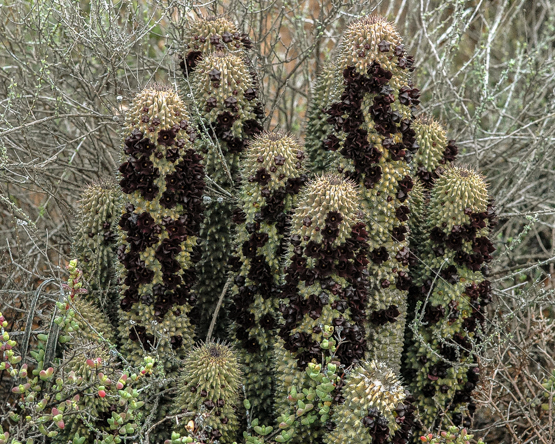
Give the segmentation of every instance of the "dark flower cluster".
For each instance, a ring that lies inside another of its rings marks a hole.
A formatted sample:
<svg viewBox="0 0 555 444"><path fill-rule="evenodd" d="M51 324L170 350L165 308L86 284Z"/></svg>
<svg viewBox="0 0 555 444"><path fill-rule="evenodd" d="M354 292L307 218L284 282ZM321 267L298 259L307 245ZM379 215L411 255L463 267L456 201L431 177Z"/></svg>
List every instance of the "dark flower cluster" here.
<svg viewBox="0 0 555 444"><path fill-rule="evenodd" d="M416 106L420 104L420 100L419 99L420 95L420 91L416 88L412 88L409 86L403 86L399 91L399 101L402 105L409 106Z"/></svg>
<svg viewBox="0 0 555 444"><path fill-rule="evenodd" d="M377 163L382 155L368 140L368 132L360 126L364 124L364 115L361 108L364 95L370 93L375 95L373 103L369 110L371 116L375 123L375 129L386 138L381 145L390 152L392 160L403 160L410 161L418 146L416 142L414 130L410 126L410 121L402 118L399 113L392 111L391 105L395 100L392 89L387 85L393 74L382 68L379 63L375 62L368 68L367 75L360 75L353 66L346 68L343 73L345 88L341 96L341 101L332 104L325 112L330 116L327 120L336 130L347 133L340 154L353 161L354 171L345 173L348 177L358 183L364 183L365 187L370 189L381 180L382 174L381 168ZM323 149L335 151L340 147L341 141L337 136L331 134L323 140ZM400 98L408 97L409 102L414 95L414 102L419 95L418 90L405 87L400 92ZM404 135L402 143L392 143L391 135L400 132Z"/></svg>
<svg viewBox="0 0 555 444"><path fill-rule="evenodd" d="M471 223L462 225L457 225L453 226L450 233L446 233L439 227L434 227L430 233L430 239L434 246L433 248L437 256L442 256L447 248L456 252L454 259L459 266L465 266L474 271L479 271L482 267L483 263L491 261L495 248L490 240L486 237L477 237L477 231L486 226L485 221L488 217L487 212L479 213L474 213L470 212ZM462 250L465 242L471 243L473 253L469 254ZM496 216L492 215L490 220Z"/></svg>
<svg viewBox="0 0 555 444"><path fill-rule="evenodd" d="M350 236L346 242L337 247L332 245L338 234L339 226L343 219L339 212L329 212L326 219L326 225L322 231L323 243L310 242L303 248L297 235L292 236L293 253L290 264L286 270L286 282L283 286L281 297L289 303L279 306L285 320L279 333L283 339L287 350L295 354L299 367L303 368L313 359L321 360L321 352L319 347L310 334L290 332L302 323L303 317L308 316L315 320L320 317L324 306L331 305L331 308L341 313L350 310L350 320L341 315L333 320L333 324L347 343L337 349L337 356L343 364L349 365L363 358L366 348L365 333L362 325L365 318L365 307L367 300L367 256L368 252L367 239L368 235L364 223L358 223L352 227ZM313 294L306 298L298 294L297 285L300 280L308 286L317 283L322 292ZM332 276L340 276L348 282L344 288ZM314 258L315 266L311 268L307 267L308 258ZM304 223L308 226L313 222L307 217ZM330 302L330 294L336 297L334 303ZM320 333L320 327L316 328L315 334Z"/></svg>
<svg viewBox="0 0 555 444"><path fill-rule="evenodd" d="M159 191L159 187L153 183L159 176L159 170L153 166L153 163L146 156L139 159L129 158L129 160L120 165L119 170L123 177L120 182L120 187L124 193L129 194L138 191L145 200L151 201L155 198Z"/></svg>
<svg viewBox="0 0 555 444"><path fill-rule="evenodd" d="M128 249L125 243L118 248L118 258L127 271L124 283L127 287L120 302L121 309L128 312L134 304L139 302L148 305L154 304L155 317L162 318L175 305L182 305L186 303L193 305L195 301L195 295L189 292L196 279L194 269L183 270L181 275L177 274L182 268L176 258L182 249L181 244L186 238L190 228L187 222L187 216L183 216L176 220L166 217L163 221L164 228L168 236L160 243L154 255L161 265L163 276L163 285L157 284L152 289L152 293L139 296L139 286L151 283L155 273L140 259L140 252L158 243L163 229L160 225L154 223L152 216L146 212L135 214L133 205L128 205L119 222L119 226L126 233ZM198 259L194 253L192 259Z"/></svg>
<svg viewBox="0 0 555 444"><path fill-rule="evenodd" d="M154 219L146 212L139 214L134 213L134 209L133 205L127 205L126 210L119 221L119 225L126 234L127 238L128 251L126 251L126 245L122 244L118 249L118 258L127 271L124 283L129 287L126 291L124 299L122 301L122 308L130 308L131 304L138 301L138 287L142 284L147 284L151 282L154 275L153 271L147 268L141 259L139 253L156 244L159 240L159 235L162 231L161 227L154 223Z"/></svg>
<svg viewBox="0 0 555 444"><path fill-rule="evenodd" d="M467 286L463 295L467 297L470 304L470 312L463 315L457 300L451 300L449 304L436 306L427 304L423 319L430 326L440 321L453 322L458 319L462 320L461 330L454 334L451 341L440 346L438 352L446 361L455 362L462 357L473 358L473 343L469 340L468 333L476 332L478 325L485 323L484 307L492 301L492 291L490 282L485 280L478 284L473 283ZM462 226L454 226L450 232L446 233L439 227L435 227L430 233L430 240L435 246L436 254L444 255L444 249L448 248L456 252L455 261L459 266L463 265L475 271L479 271L483 261L491 259L494 247L487 237L477 237L478 230L486 227L487 220L490 227L495 225L495 211L491 203L485 212L475 214L469 209L464 211L470 217L471 222ZM471 367L467 373L467 381L457 380L455 393L453 399L447 402L450 416L455 425L469 426L476 407L472 401L471 394L479 380L479 371L477 367ZM427 397L433 397L438 391L444 394L448 393L451 387L438 380L446 377L450 364L442 361L428 368L427 377L428 383L422 388L422 394ZM424 300L431 290L433 284L431 279L427 279L421 288L411 287L409 294L412 305L417 300ZM457 268L454 264L441 270L441 277L451 284L458 283ZM460 413L453 411L462 405L468 406L469 416L464 416ZM462 249L464 242L472 246L472 254L465 253ZM419 360L425 365L428 361L428 357L420 355ZM476 334L473 341L478 342L482 339Z"/></svg>
<svg viewBox="0 0 555 444"><path fill-rule="evenodd" d="M445 317L445 309L442 305L434 306L431 304L427 304L426 307L423 319L423 321L429 324L435 324Z"/></svg>
<svg viewBox="0 0 555 444"><path fill-rule="evenodd" d="M233 154L240 153L244 150L246 140L234 136L232 129L233 124L237 120L238 116L229 111L225 111L218 114L215 122L209 127L202 126L198 129L202 131L206 129L211 137L216 138L224 142L228 152ZM262 127L258 120L254 119L248 119L242 125L244 134L248 138L260 133L262 131ZM226 98L226 103L229 103L231 111L236 112L236 102L230 101ZM210 97L207 102L207 109L212 105Z"/></svg>
<svg viewBox="0 0 555 444"><path fill-rule="evenodd" d="M388 422L387 418L380 413L378 409L374 408L369 408L367 414L362 420L362 424L367 428L369 433L372 437L372 443L381 444L385 443L389 436L389 431Z"/></svg>
<svg viewBox="0 0 555 444"><path fill-rule="evenodd" d="M395 421L400 427L390 439L391 444L408 444L411 440L417 421L415 415L416 408L413 404L415 401L413 397L410 393L406 392L406 396L403 403L398 405L395 410L397 414Z"/></svg>
<svg viewBox="0 0 555 444"><path fill-rule="evenodd" d="M197 50L193 50L188 52L184 59L182 55L178 55L179 61L179 65L182 71L185 78L188 78L188 76L195 68L202 58L202 53Z"/></svg>
<svg viewBox="0 0 555 444"><path fill-rule="evenodd" d="M198 232L203 213L202 198L205 186L204 175L204 168L201 162L203 158L192 149L188 149L183 155L180 162L175 165L175 172L167 175L165 179L166 185L166 189L160 198L160 204L165 208L173 208L178 204L182 205L188 216L188 228L194 232Z"/></svg>
<svg viewBox="0 0 555 444"><path fill-rule="evenodd" d="M446 377L447 376L447 372L451 366L449 363L443 361L431 366L428 370L427 379L430 381L435 382Z"/></svg>
<svg viewBox="0 0 555 444"><path fill-rule="evenodd" d="M416 169L416 174L422 183L424 187L428 189L432 189L435 181L437 180L443 171L441 167L436 168L435 170L431 171L426 170L423 166L418 166L417 171Z"/></svg>
<svg viewBox="0 0 555 444"><path fill-rule="evenodd" d="M470 427L472 418L476 410L476 406L472 401L471 395L476 386L479 381L479 367L472 367L467 372L467 382L463 385L461 380L458 381L460 386L455 392L454 396L449 406L449 411L451 415L451 419L456 426ZM466 404L468 409L469 416L464 416L459 412L453 412L462 404ZM439 388L442 393L447 393L450 387L446 386L440 386ZM436 387L430 387L430 391L435 391Z"/></svg>
<svg viewBox="0 0 555 444"><path fill-rule="evenodd" d="M238 291L233 298L229 313L230 319L237 323L237 327L235 332L237 338L249 353L254 353L260 350L260 345L257 340L249 335L250 331L257 326L256 317L250 310L252 304L256 295L260 295L266 298L277 298L277 290L272 284L272 278L269 268L263 259L262 256L256 256L254 260L261 259L263 260L255 268L260 274L251 274L250 278L252 277L256 279L256 284L246 285L246 280L245 276L236 276L235 283L238 287ZM259 319L259 325L262 329L270 331L274 330L277 326L277 320L269 313Z"/></svg>
<svg viewBox="0 0 555 444"><path fill-rule="evenodd" d="M370 316L370 320L374 325L381 326L390 323L395 322L400 313L397 306L391 304L388 308L372 312Z"/></svg>
<svg viewBox="0 0 555 444"><path fill-rule="evenodd" d="M441 163L444 164L448 162L453 162L458 154L458 148L456 144L455 140L449 140L447 146L444 151L443 156Z"/></svg>
<svg viewBox="0 0 555 444"><path fill-rule="evenodd" d="M132 133L125 139L124 153L130 156L127 161L120 166L119 170L123 177L120 183L123 193L130 194L135 191L139 191L142 197L149 201L153 200L160 190L153 182L159 177L159 169L155 168L150 158L151 154L156 151L156 145L148 138L143 137L143 133L137 129L133 129ZM175 140L181 130L184 130L191 134L190 138L195 137L186 120L182 120L179 124L174 125L171 129L159 130L157 143L167 147L167 158L174 163L179 157L179 149L185 145L185 141L181 139ZM155 118L150 124L154 125L150 128L153 132L156 126L161 123ZM145 113L141 119L145 123L149 121L149 116ZM147 113L149 108L144 108ZM176 148L170 148L175 145Z"/></svg>
<svg viewBox="0 0 555 444"><path fill-rule="evenodd" d="M210 136L218 139L224 142L228 152L232 154L240 153L244 150L246 141L242 138L234 136L232 129L233 125L238 119L238 101L236 97L231 96L224 100L224 104L227 110L219 113L215 120L208 128L201 125L200 130L208 130ZM256 119L250 119L242 122L242 127L246 138L249 138L261 132L263 128L259 121L263 119L265 115L264 110L261 104L257 102L253 109ZM244 98L249 101L255 100L258 95L258 91L256 87L249 87L244 93ZM221 78L221 74L218 70L214 70L209 73L214 86L219 85ZM216 97L209 97L205 105L207 113L218 105Z"/></svg>
<svg viewBox="0 0 555 444"><path fill-rule="evenodd" d="M278 233L283 234L289 225L290 215L285 212L285 199L288 194L298 194L303 184L308 180L304 174L296 178L289 178L286 185L271 192L267 187L261 190L265 203L255 215L255 222L246 224L246 229L250 236L248 240L243 243L241 250L244 257L249 258L250 262L247 278L255 284L247 286L245 276L236 276L235 281L239 292L233 297L230 318L238 324L236 335L250 353L258 351L260 346L255 338L249 338L249 331L257 325L255 317L250 311L250 307L254 300L254 295L259 294L266 298L276 298L278 290L274 285L270 267L265 260L263 255L259 254L259 249L265 246L269 238L267 233L260 231L260 222L265 221L276 226ZM252 182L257 182L264 186L270 182L272 176L262 167L255 176L248 179ZM277 326L277 322L272 315L267 314L259 320L259 326L266 330L274 330ZM243 211L239 210L234 213L234 220L241 223L245 222ZM282 157L276 156L276 164L283 164ZM278 249L282 249L282 243ZM280 250L275 254L281 254Z"/></svg>
<svg viewBox="0 0 555 444"><path fill-rule="evenodd" d="M393 49L393 53L397 60L397 64L400 68L404 69L408 69L410 72L414 72L414 57L406 54L405 48L403 44L399 44ZM392 43L383 40L378 44L378 48L380 52L390 52ZM358 55L364 56L364 54L360 54Z"/></svg>
<svg viewBox="0 0 555 444"><path fill-rule="evenodd" d="M288 178L285 186L278 188L272 192L266 187L271 179L271 175L267 172L265 168L260 168L254 177L249 178L249 182L257 182L263 187L261 193L265 203L261 206L260 211L255 214L255 221L258 223L265 221L276 225L279 233L283 234L288 224L290 218L285 211L285 199L288 195L296 195L308 179L305 174L292 178Z"/></svg>
<svg viewBox="0 0 555 444"><path fill-rule="evenodd" d="M486 280L478 284L472 284L466 287L465 292L471 302L471 314L463 319L462 327L465 331L473 332L477 329L477 324L485 321L483 309L491 300L491 283ZM458 387L452 400L449 404L449 411L452 412L462 404L468 404L469 416L464 417L459 413L451 413L454 424L468 426L476 407L471 401L471 394L479 380L479 367L471 367L467 373L467 382L457 381ZM447 361L454 362L458 360L460 356L472 356L472 344L463 331L453 334L452 343L443 343L438 350L439 354ZM445 384L439 385L438 380L447 376L447 370L452 366L447 362L440 362L428 368L427 378L430 382L425 385L422 392L425 397L433 397L438 390L442 393L448 393L451 387ZM434 324L443 319L452 322L461 315L457 301L451 301L448 306L448 312L444 306L427 306L423 320L430 324ZM420 356L420 361L425 365L428 361L427 356ZM480 337L476 336L474 341L480 341ZM428 289L423 287L422 291Z"/></svg>
<svg viewBox="0 0 555 444"><path fill-rule="evenodd" d="M142 326L135 325L129 329L129 339L135 342L139 341L142 345L145 351L151 351L154 345L154 336L150 334L146 333L146 328Z"/></svg>
<svg viewBox="0 0 555 444"><path fill-rule="evenodd" d="M466 287L465 292L471 300L477 303L481 306L485 306L491 303L492 299L492 292L491 283L487 280L483 280L479 285L473 284Z"/></svg>

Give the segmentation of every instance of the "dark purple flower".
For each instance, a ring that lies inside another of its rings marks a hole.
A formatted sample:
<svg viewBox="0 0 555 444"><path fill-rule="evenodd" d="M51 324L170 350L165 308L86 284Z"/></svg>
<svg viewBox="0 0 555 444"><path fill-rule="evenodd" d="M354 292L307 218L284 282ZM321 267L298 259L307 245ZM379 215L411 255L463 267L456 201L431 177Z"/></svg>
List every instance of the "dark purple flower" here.
<svg viewBox="0 0 555 444"><path fill-rule="evenodd" d="M215 68L210 71L209 72L208 74L211 82L219 82L221 79L221 72Z"/></svg>
<svg viewBox="0 0 555 444"><path fill-rule="evenodd" d="M265 168L260 168L256 173L254 180L263 186L267 185L271 179L271 175L267 172Z"/></svg>
<svg viewBox="0 0 555 444"><path fill-rule="evenodd" d="M224 104L226 108L230 108L232 111L236 111L237 107L237 102L238 102L236 98L232 96L231 96L224 100Z"/></svg>
<svg viewBox="0 0 555 444"><path fill-rule="evenodd" d="M435 227L431 230L430 235L430 239L433 243L438 244L440 244L444 242L445 238L445 233L439 227Z"/></svg>
<svg viewBox="0 0 555 444"><path fill-rule="evenodd" d="M245 120L243 127L244 131L246 135L251 136L255 135L261 132L263 128L262 128L261 124L256 120L250 119L246 121Z"/></svg>
<svg viewBox="0 0 555 444"><path fill-rule="evenodd" d="M326 225L323 230L321 230L322 237L323 237L325 241L329 242L333 242L337 237L339 233L339 229L338 228L334 228L328 225Z"/></svg>
<svg viewBox="0 0 555 444"><path fill-rule="evenodd" d="M471 213L470 216L472 226L478 229L483 228L487 225L485 225L486 214L484 213Z"/></svg>
<svg viewBox="0 0 555 444"><path fill-rule="evenodd" d="M166 155L166 159L171 162L174 163L179 159L179 150L176 148L170 148L169 150L168 148ZM180 142L179 140L178 143Z"/></svg>
<svg viewBox="0 0 555 444"><path fill-rule="evenodd" d="M392 238L397 241L399 242L403 242L405 240L407 232L408 232L407 228L405 226L401 225L396 227L392 230Z"/></svg>
<svg viewBox="0 0 555 444"><path fill-rule="evenodd" d="M236 116L227 111L224 112L217 115L217 124L220 129L224 129L226 130L231 128L236 119Z"/></svg>
<svg viewBox="0 0 555 444"><path fill-rule="evenodd" d="M331 134L326 137L323 142L324 149L331 151L335 151L339 148L340 144L341 141L335 135Z"/></svg>
<svg viewBox="0 0 555 444"><path fill-rule="evenodd" d="M131 155L135 153L136 151L135 145L143 138L143 133L139 130L135 128L135 129L132 130L131 135L125 138L125 147L126 145L125 152L126 154Z"/></svg>
<svg viewBox="0 0 555 444"><path fill-rule="evenodd" d="M257 93L255 89L249 87L243 94L245 98L246 99L250 101L251 101L256 98Z"/></svg>
<svg viewBox="0 0 555 444"><path fill-rule="evenodd" d="M176 135L174 131L170 129L166 129L168 130L160 130L159 132L157 141L159 145L171 146L174 144L174 140Z"/></svg>
<svg viewBox="0 0 555 444"><path fill-rule="evenodd" d="M137 226L140 231L145 234L151 233L153 229L156 225L153 218L152 217L148 212L144 212L137 216Z"/></svg>
<svg viewBox="0 0 555 444"><path fill-rule="evenodd" d="M276 321L272 315L268 313L262 317L259 322L261 327L265 329L266 330L273 330L276 326Z"/></svg>
<svg viewBox="0 0 555 444"><path fill-rule="evenodd" d="M397 289L404 291L407 291L410 287L412 283L412 280L410 276L406 273L402 271L399 271L398 274L396 281L396 285Z"/></svg>
<svg viewBox="0 0 555 444"><path fill-rule="evenodd" d="M329 211L325 220L326 225L333 228L337 228L342 221L343 219L342 215L339 212L335 211L331 211L330 213Z"/></svg>
<svg viewBox="0 0 555 444"><path fill-rule="evenodd" d="M379 266L381 264L389 259L389 255L385 246L376 249L371 252L370 255L372 262Z"/></svg>
<svg viewBox="0 0 555 444"><path fill-rule="evenodd" d="M441 271L441 277L447 281L449 283L453 285L457 283L459 280L457 269L454 265L450 265L450 266L446 268Z"/></svg>
<svg viewBox="0 0 555 444"><path fill-rule="evenodd" d="M246 50L251 49L253 45L252 41L250 39L247 34L243 33L240 38L241 42Z"/></svg>
<svg viewBox="0 0 555 444"><path fill-rule="evenodd" d="M462 237L461 237L460 233L455 232L451 232L446 238L445 241L445 245L449 248L455 251L459 251L462 247L463 243Z"/></svg>
<svg viewBox="0 0 555 444"><path fill-rule="evenodd" d="M203 54L199 51L191 51L186 55L186 60L187 72L189 72L193 70L201 59Z"/></svg>
<svg viewBox="0 0 555 444"><path fill-rule="evenodd" d="M146 158L141 158L140 160L136 161L133 162L134 168L137 173L144 175L151 175L156 171L153 167L153 163L149 160Z"/></svg>
<svg viewBox="0 0 555 444"><path fill-rule="evenodd" d="M391 43L384 40L383 40L378 43L378 48L380 52L389 52L391 44Z"/></svg>
<svg viewBox="0 0 555 444"><path fill-rule="evenodd" d="M377 166L370 167L366 172L366 176L364 182L364 186L368 189L372 189L376 183L377 184L381 179L382 175L382 170L380 166L376 165Z"/></svg>
<svg viewBox="0 0 555 444"><path fill-rule="evenodd" d="M410 214L410 210L407 206L402 205L396 209L396 217L399 221L404 222L408 220L408 215Z"/></svg>
<svg viewBox="0 0 555 444"><path fill-rule="evenodd" d="M165 217L163 220L163 223L168 234L170 239L174 240L185 241L187 231L184 225L182 218L174 220L169 217Z"/></svg>
<svg viewBox="0 0 555 444"><path fill-rule="evenodd" d="M168 290L174 290L180 283L181 285L181 277L178 275L174 273L163 273L163 280L164 284Z"/></svg>
<svg viewBox="0 0 555 444"><path fill-rule="evenodd" d="M160 205L165 208L170 209L175 207L176 203L176 194L173 192L168 190L163 193L162 194L160 198Z"/></svg>
<svg viewBox="0 0 555 444"><path fill-rule="evenodd" d="M149 140L151 139L145 138L144 138L138 142L135 146L138 152L142 153L143 155L147 157L151 155L154 150L156 149L156 145Z"/></svg>
<svg viewBox="0 0 555 444"><path fill-rule="evenodd" d="M405 176L402 180L398 182L398 187L397 198L402 202L404 202L408 197L408 193L412 190L413 184L413 182L410 176Z"/></svg>

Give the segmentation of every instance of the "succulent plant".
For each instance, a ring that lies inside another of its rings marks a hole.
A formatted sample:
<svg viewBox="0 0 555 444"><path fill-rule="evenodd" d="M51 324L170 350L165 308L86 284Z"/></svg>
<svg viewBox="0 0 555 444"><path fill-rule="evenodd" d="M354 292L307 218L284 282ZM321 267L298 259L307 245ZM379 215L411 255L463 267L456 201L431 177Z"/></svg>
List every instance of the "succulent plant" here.
<svg viewBox="0 0 555 444"><path fill-rule="evenodd" d="M245 366L245 381L246 397L250 400L252 416L266 422L271 421L274 383L273 366L274 343L278 325L279 289L283 253L285 248L286 233L297 195L307 179L304 170L305 155L297 140L283 132L265 132L250 141L242 166L243 180L239 195L241 207L234 213L234 220L237 225L235 241L237 248L237 259L241 266L235 277L229 314L233 324L233 333L239 345L238 350L241 361Z"/></svg>
<svg viewBox="0 0 555 444"><path fill-rule="evenodd" d="M443 444L469 444L474 437L474 435L468 433L467 429L459 429L461 428L450 426L448 430L439 432L439 434L431 434L422 435L419 440L418 443ZM484 442L481 438L476 441L474 440L478 444L484 444Z"/></svg>
<svg viewBox="0 0 555 444"><path fill-rule="evenodd" d="M480 342L480 330L484 321L484 308L491 300L491 284L483 277L484 263L490 261L494 248L488 237L489 231L495 223L495 211L488 199L487 187L482 177L472 170L450 166L439 176L430 192L430 199L424 232L425 244L419 252L421 261L416 277L416 291L411 292L416 310L411 326L412 334L408 341L404 366L404 373L410 389L416 398L420 416L425 428L433 427L440 415L449 417L456 425L467 423L475 408L470 396L479 378L473 347Z"/></svg>
<svg viewBox="0 0 555 444"><path fill-rule="evenodd" d="M436 121L430 117L423 115L415 119L413 124L413 128L416 134L416 141L420 148L415 155L413 167L417 170L415 172L425 188L430 189L433 187L433 183L439 176L444 168L454 161L458 153L458 148L453 140L448 140L445 129Z"/></svg>
<svg viewBox="0 0 555 444"><path fill-rule="evenodd" d="M324 436L324 444L362 444L383 443L404 444L408 442L411 437L414 423L414 408L411 403L412 398L404 389L400 381L394 372L383 363L375 361L363 361L352 370L346 378L342 391L343 403L335 408L332 418L334 425L333 429Z"/></svg>
<svg viewBox="0 0 555 444"><path fill-rule="evenodd" d="M64 352L63 371L59 376L64 380L64 389L61 393L64 398L71 398L71 406L65 410L65 426L52 442L61 443L66 443L77 434L85 439L86 444L94 442L95 434L90 431L106 425L105 420L108 416L111 403L104 391L100 397L97 387L99 380L98 375L113 378L113 368L110 364L111 359L107 347L95 341L76 340L69 349ZM105 375L103 371L111 373ZM79 395L72 395L78 391Z"/></svg>
<svg viewBox="0 0 555 444"><path fill-rule="evenodd" d="M191 289L196 279L194 265L199 258L198 237L203 209L201 200L204 189L204 173L200 155L193 148L195 133L189 122L189 116L183 103L175 92L166 86L155 85L146 88L136 96L128 112L125 128L124 161L119 169L122 177L120 185L124 194L125 206L119 222L120 244L118 251L122 284L120 308L120 332L126 357L136 363L142 361L143 353L159 352L163 357L166 367L171 368L173 359L180 358L192 344L193 333L188 314L197 297Z"/></svg>
<svg viewBox="0 0 555 444"><path fill-rule="evenodd" d="M339 100L343 88L341 80L340 68L335 62L335 60L330 60L323 68L317 79L312 91L311 101L307 113L306 138L305 145L310 161L309 167L313 173L318 174L326 171L330 166L338 155L337 153L322 148L322 143L325 138L331 131L332 126L328 121L328 115L322 112L326 109L333 103Z"/></svg>
<svg viewBox="0 0 555 444"><path fill-rule="evenodd" d="M207 175L214 184L205 197L206 205L205 220L201 230L201 237L204 241L201 260L198 266L199 278L198 293L199 297L198 312L194 317L199 319L197 335L201 337L205 336L217 303L225 285L231 261L233 230L231 219L235 208L230 196L235 195L239 180L239 159L246 146L247 141L261 132L262 127L259 121L265 114L258 100L258 85L254 71L250 69L244 56L230 53L216 52L204 57L197 65L194 73L184 87L192 95L191 104L196 107L199 115L197 124L202 137L201 143ZM219 320L216 336L225 336L226 318L222 315Z"/></svg>
<svg viewBox="0 0 555 444"><path fill-rule="evenodd" d="M73 249L83 271L83 278L89 290L85 297L102 309L109 318L113 325L117 325L117 309L119 305L115 268L117 261L116 253L117 241L117 223L119 216L119 205L120 192L115 181L108 179L104 179L88 186L82 193L76 226L76 232L74 236Z"/></svg>
<svg viewBox="0 0 555 444"><path fill-rule="evenodd" d="M186 77L195 70L196 66L203 57L214 52L236 52L242 50L248 50L253 46L247 34L240 33L234 23L222 16L210 16L206 18L199 18L189 19L184 28L185 32L183 40L183 53L180 57L180 67Z"/></svg>
<svg viewBox="0 0 555 444"><path fill-rule="evenodd" d="M238 432L239 422L236 411L239 405L239 390L242 374L238 358L235 352L230 346L220 342L206 342L192 349L185 358L178 382L178 394L174 402L175 411L191 412L194 416L187 426L188 431L204 438L208 443L217 440L223 444L231 444L236 438Z"/></svg>
<svg viewBox="0 0 555 444"><path fill-rule="evenodd" d="M401 38L392 24L378 16L366 16L352 23L344 33L337 59L337 82L343 84L340 96L325 110L331 130L321 147L339 154L333 168L359 185L362 210L365 214L364 219L368 227L371 264L369 268L371 286L368 310L369 325L368 329L369 357L384 361L395 370L399 369L406 310L406 293L411 284L408 269L410 258L407 223L410 211L406 202L413 185L409 163L418 147L412 125L414 107L419 104L419 91L411 85L410 75L414 61L412 56L407 55Z"/></svg>
<svg viewBox="0 0 555 444"><path fill-rule="evenodd" d="M279 332L280 340L276 347L276 404L281 414L287 406L284 402L289 390L294 385L302 389L307 381L305 370L310 362L320 363L323 357L320 343L323 339L323 325L334 326L340 339L334 356L342 365L349 366L364 359L367 348L364 324L367 299L368 234L359 212L357 188L354 183L336 174L326 174L313 179L301 193L298 205L292 217L290 243L281 296L284 302L280 308L284 322ZM318 424L306 433L318 435ZM304 439L302 433L295 439Z"/></svg>
<svg viewBox="0 0 555 444"><path fill-rule="evenodd" d="M115 336L113 332L113 327L108 320L107 316L98 306L85 298L89 291L82 287L83 272L77 266L78 260L72 260L67 268L70 272L67 284L63 284L63 288L69 292L64 301L60 301L56 305L59 311L59 315L54 322L67 334L58 335L58 342L63 343L69 342L74 339L80 341L86 340L103 344L115 344Z"/></svg>

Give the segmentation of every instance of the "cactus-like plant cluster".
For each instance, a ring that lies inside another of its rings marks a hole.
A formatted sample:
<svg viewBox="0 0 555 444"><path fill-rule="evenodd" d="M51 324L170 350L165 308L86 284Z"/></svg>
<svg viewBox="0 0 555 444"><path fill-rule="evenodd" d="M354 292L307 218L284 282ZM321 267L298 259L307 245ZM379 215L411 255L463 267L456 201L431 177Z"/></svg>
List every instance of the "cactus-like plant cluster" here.
<svg viewBox="0 0 555 444"><path fill-rule="evenodd" d="M414 64L394 26L379 16L366 16L349 25L334 56L317 81L308 113L306 147L284 131L262 131L263 110L257 78L246 54L253 44L225 17L187 20L180 63L184 78L179 91L156 84L145 87L128 106L122 139L123 151L118 175L119 190L108 181L93 185L83 194L73 248L85 270L84 276L72 260L62 299L55 306L54 328L47 334L37 334L36 346L21 357L0 313L0 370L13 380L8 429L0 426L0 444L16 444L42 436L53 442L117 444L125 441L230 444L243 437L242 443L406 444L440 423L467 424L475 408L470 396L479 379L475 347L480 343L491 289L484 266L495 251L488 237L496 217L485 181L477 172L452 165L458 150L441 125L429 117L415 117L420 93L410 80ZM419 441L465 443L471 436L455 428L437 437L429 433ZM227 337L232 345L208 339L194 347L194 338L204 338L211 324L209 336ZM99 308L106 308L117 328L117 336ZM117 298L117 317L108 307ZM117 277L119 297L112 297ZM81 277L92 291L87 296ZM114 251L118 261L114 274Z"/></svg>
<svg viewBox="0 0 555 444"><path fill-rule="evenodd" d="M420 251L421 265L417 274L416 289L412 294L416 301L416 310L405 363L405 375L411 391L417 400L421 419L425 427L432 427L439 417L447 416L456 424L467 424L475 408L470 396L479 379L478 369L473 349L480 340L480 330L484 321L484 307L491 302L491 284L484 278L482 270L485 262L490 261L494 248L488 237L491 228L495 223L495 212L488 198L487 187L482 177L472 170L450 166L437 178L431 190L424 225L425 243Z"/></svg>
<svg viewBox="0 0 555 444"><path fill-rule="evenodd" d="M128 113L125 134L124 160L119 169L122 176L120 183L126 203L119 222L121 243L118 249L118 257L121 263L122 290L120 308L120 330L124 349L133 361L140 362L143 352L157 351L166 355L166 365L171 367L171 357L183 356L192 344L193 331L188 316L196 297L191 289L196 279L194 265L199 258L198 237L203 211L201 200L204 188L204 170L200 156L193 147L195 132L189 121L189 116L183 103L175 92L165 86L155 85L146 89L136 96Z"/></svg>
<svg viewBox="0 0 555 444"><path fill-rule="evenodd" d="M115 269L117 261L116 253L117 239L117 223L119 216L119 202L120 192L116 182L111 179L103 179L97 183L93 183L84 190L81 198L73 245L75 255L82 267L84 281L88 284L89 288L87 299L99 306L110 319L113 325L117 325L117 311L119 304Z"/></svg>
<svg viewBox="0 0 555 444"><path fill-rule="evenodd" d="M276 350L276 374L278 382L278 401L283 400L292 386L304 387L306 379L305 369L310 362L319 363L322 359L321 342L323 338L323 325L334 326L344 344L338 346L336 357L342 365L349 366L363 360L367 349L365 329L365 309L368 299L367 291L368 235L359 210L357 189L354 183L336 174L326 174L315 179L308 184L292 217L291 226L291 243L288 249L282 296L285 302L281 308L284 322L279 332L280 343Z"/></svg>
<svg viewBox="0 0 555 444"><path fill-rule="evenodd" d="M240 33L234 23L222 16L209 16L211 17L196 19L190 19L185 27L185 34L183 40L183 54L179 55L180 63L180 67L185 77L194 71L199 61L202 60L203 56L215 52L235 52L239 50L247 50L253 47L248 35L244 33Z"/></svg>
<svg viewBox="0 0 555 444"><path fill-rule="evenodd" d="M229 222L235 209L231 196L235 194L239 180L239 158L249 140L263 130L260 121L264 116L264 110L258 99L259 94L256 74L250 65L245 52L252 45L247 36L239 34L234 26L224 18L217 17L191 22L187 29L185 45L187 53L184 59L185 81L182 85L182 92L196 113L196 123L201 136L201 144L207 175L213 185L209 194L205 196L206 204L205 220L200 234L204 241L201 260L198 267L199 277L198 293L199 301L196 317L199 323L197 334L204 337L219 297L226 283L226 274L231 263L233 228ZM219 325L225 325L225 316L221 316ZM223 335L220 327L217 333ZM195 59L194 66L189 61Z"/></svg>
<svg viewBox="0 0 555 444"><path fill-rule="evenodd" d="M279 288L282 268L282 260L291 213L296 203L298 193L307 180L304 168L305 155L299 143L292 137L282 132L264 132L249 144L242 166L243 180L239 196L240 207L233 217L238 226L235 242L238 247L236 252L241 267L234 279L230 317L233 322L233 333L239 344L241 359L245 366L245 382L246 396L251 401L253 415L262 420L271 419L274 381L273 374L274 343L278 327Z"/></svg>
<svg viewBox="0 0 555 444"><path fill-rule="evenodd" d="M406 293L411 283L408 271L410 255L408 247L407 224L410 211L406 202L413 185L409 164L418 146L412 126L414 107L419 104L419 91L411 85L410 75L414 61L413 57L406 54L401 38L392 24L378 16L368 16L352 23L344 34L335 62L339 68L336 75L341 76L342 90L340 97L325 110L332 128L321 148L341 154L333 167L360 186L361 206L365 214L365 221L369 228L371 298L368 309L368 338L370 357L388 362L395 369L399 369L406 310Z"/></svg>
<svg viewBox="0 0 555 444"><path fill-rule="evenodd" d="M178 394L174 402L174 408L178 411L189 412L193 414L191 423L186 423L188 431L200 435L209 442L217 440L223 444L230 444L234 442L238 432L239 422L236 410L239 406L239 387L242 376L238 359L232 348L224 343L212 342L207 342L191 350L184 361L182 372L179 377Z"/></svg>

